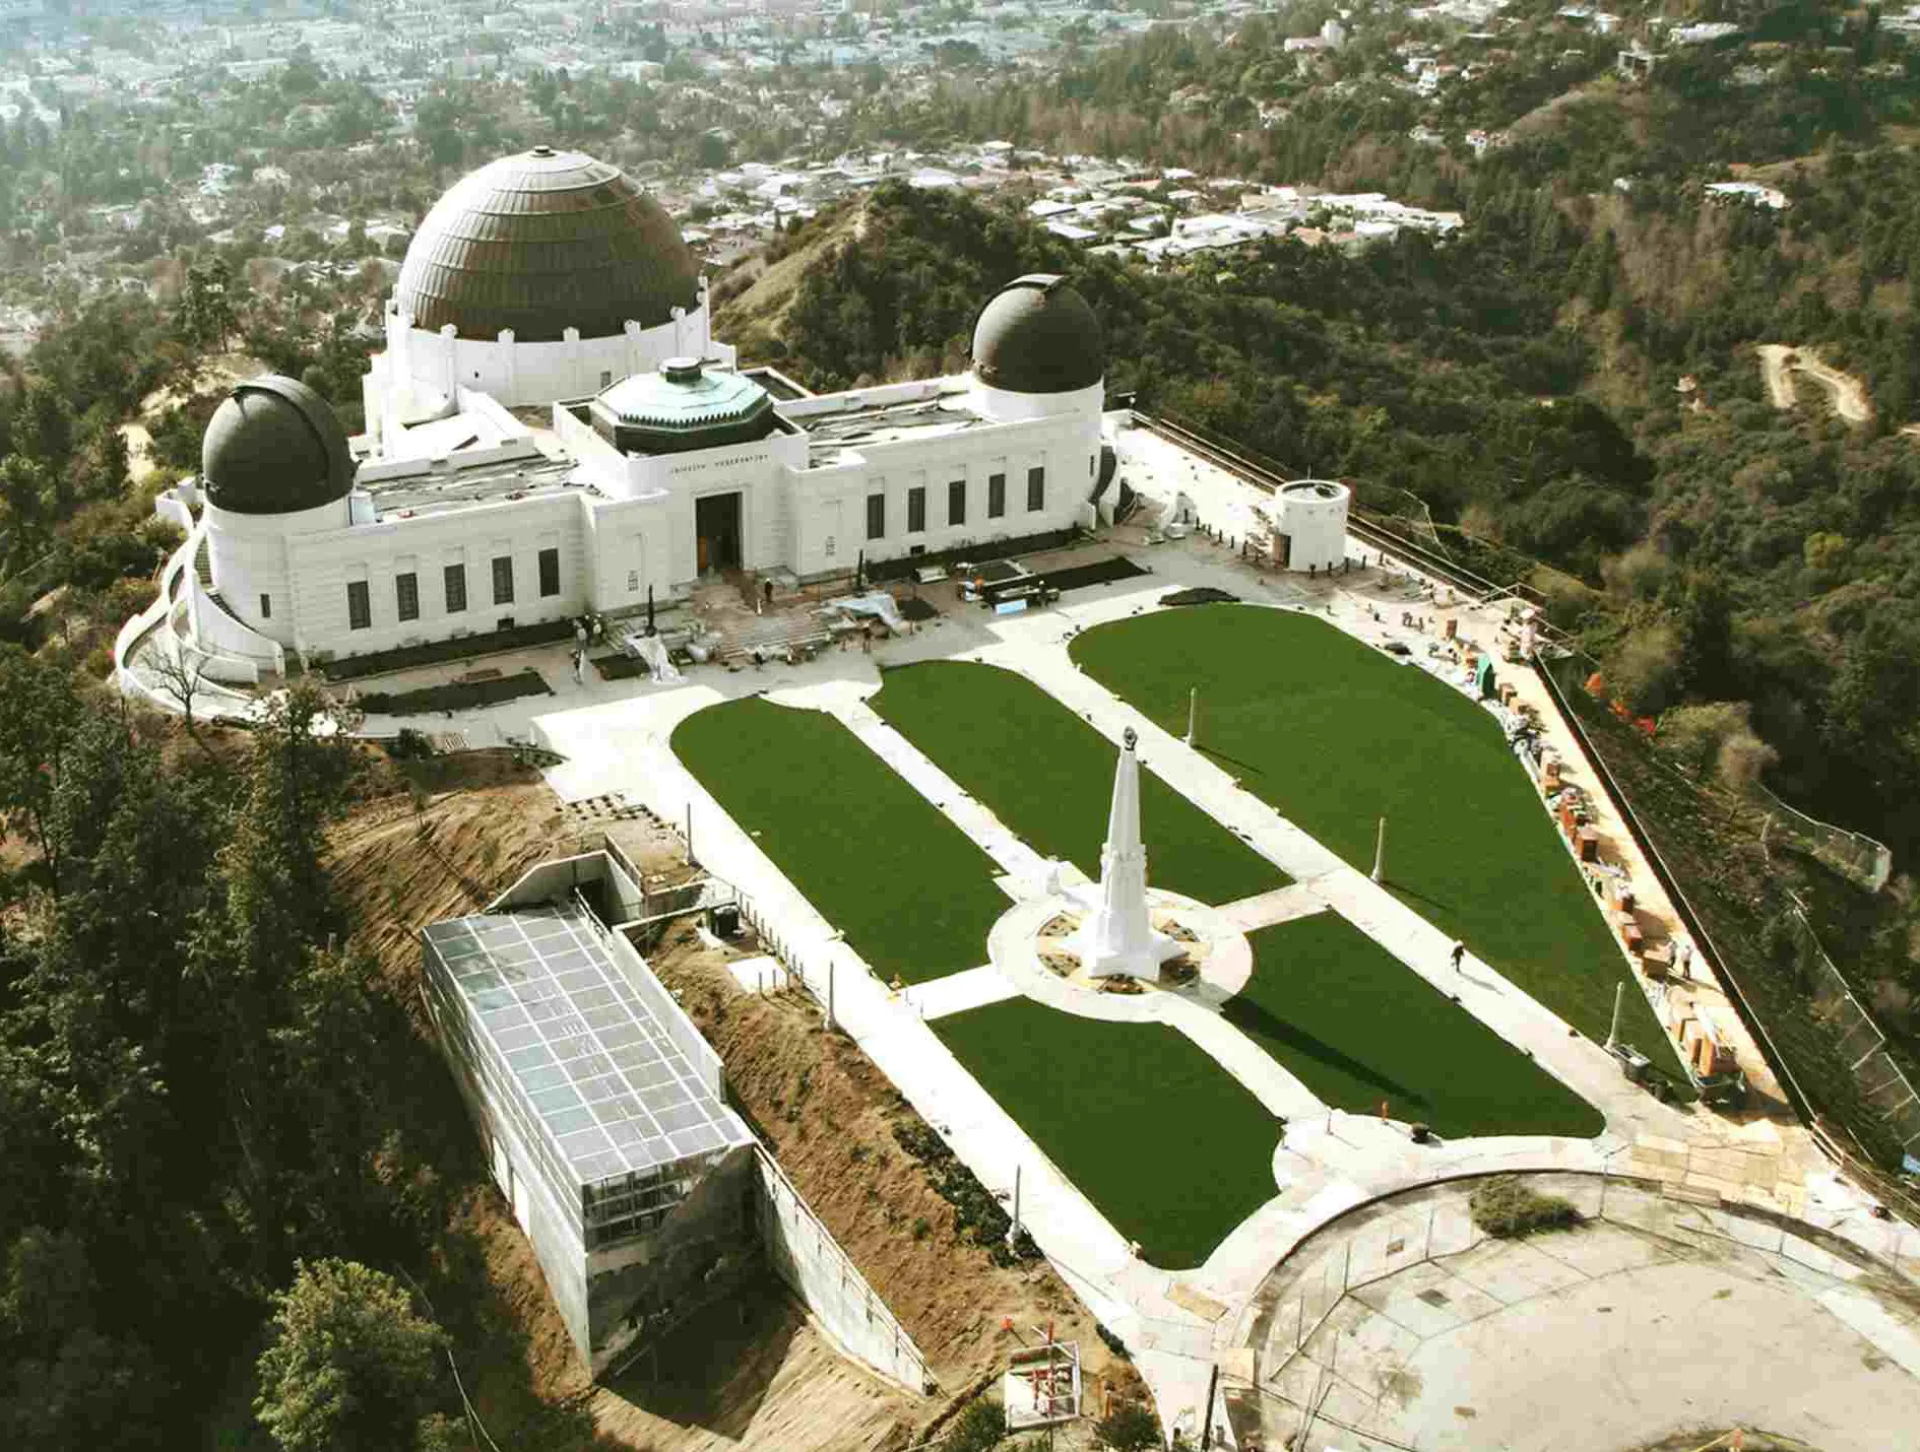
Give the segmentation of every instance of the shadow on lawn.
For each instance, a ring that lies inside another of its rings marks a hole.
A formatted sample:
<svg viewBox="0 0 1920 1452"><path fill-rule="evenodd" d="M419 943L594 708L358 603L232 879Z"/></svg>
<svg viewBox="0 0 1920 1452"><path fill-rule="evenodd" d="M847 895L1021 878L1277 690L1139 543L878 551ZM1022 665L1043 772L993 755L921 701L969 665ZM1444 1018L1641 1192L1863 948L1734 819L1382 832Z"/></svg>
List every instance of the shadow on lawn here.
<svg viewBox="0 0 1920 1452"><path fill-rule="evenodd" d="M1418 891L1395 880L1389 875L1382 884L1398 897L1413 900L1445 913L1453 913L1455 909L1453 904Z"/></svg>
<svg viewBox="0 0 1920 1452"><path fill-rule="evenodd" d="M1300 1052L1394 1099L1429 1108L1426 1098L1409 1087L1276 1016L1259 1003L1244 997L1235 997L1222 1008L1222 1017L1257 1040L1275 1042Z"/></svg>
<svg viewBox="0 0 1920 1452"><path fill-rule="evenodd" d="M1200 743L1195 745L1194 750L1216 762L1231 766L1247 777L1263 777L1267 774L1264 769L1252 763Z"/></svg>

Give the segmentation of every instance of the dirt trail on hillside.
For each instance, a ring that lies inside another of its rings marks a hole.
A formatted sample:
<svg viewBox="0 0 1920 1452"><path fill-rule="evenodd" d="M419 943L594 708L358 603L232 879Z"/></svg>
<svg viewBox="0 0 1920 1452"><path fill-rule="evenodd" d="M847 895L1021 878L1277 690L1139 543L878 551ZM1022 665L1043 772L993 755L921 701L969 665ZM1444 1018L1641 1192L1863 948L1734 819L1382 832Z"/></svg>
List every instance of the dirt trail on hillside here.
<svg viewBox="0 0 1920 1452"><path fill-rule="evenodd" d="M145 481L157 468L151 457L152 437L147 425L186 400L185 396L169 385L151 392L141 400L136 419L121 425L119 430L128 448L130 478L136 485ZM223 388L268 372L268 366L259 360L243 354L223 354L204 361L196 375L199 390Z"/></svg>
<svg viewBox="0 0 1920 1452"><path fill-rule="evenodd" d="M1868 393L1861 380L1822 363L1816 350L1795 348L1787 345L1767 344L1757 348L1770 399L1777 409L1786 410L1797 406L1797 395L1793 375L1797 373L1812 379L1826 391L1833 411L1849 424L1860 424L1868 421L1873 411Z"/></svg>
<svg viewBox="0 0 1920 1452"><path fill-rule="evenodd" d="M701 1356L689 1365L640 1366L608 1387L595 1389L552 1302L532 1249L491 1185L474 1188L456 1224L481 1247L481 1263L461 1287L471 1316L512 1326L523 1352L489 1362L487 1347L461 1344L461 1371L501 1446L528 1424L527 1383L549 1404L584 1402L603 1445L669 1452L888 1452L912 1443L955 1394L974 1390L1000 1367L1015 1338L999 1328L1009 1315L1024 1332L1055 1317L1062 1336L1078 1340L1090 1374L1109 1366L1091 1318L1045 1265L996 1269L982 1248L954 1241L951 1209L893 1140L891 1123L916 1120L889 1083L850 1042L821 1033L816 1009L798 996L761 999L738 990L725 968L729 953L707 947L689 927L675 929L651 959L723 1056L734 1097L800 1189L926 1354L943 1390L933 1400L907 1397L843 1358L771 1282L764 1300L719 1308L675 1340ZM425 1038L422 1072L442 1072L420 998L418 928L433 921L479 910L532 864L596 847L609 833L645 873L685 871L676 839L644 820L608 819L596 805L563 805L534 771L501 752L471 752L399 768L376 757L364 801L329 834L330 865L360 945L377 959L381 980ZM1139 1395L1138 1379L1123 1363L1108 1374L1119 1391ZM1107 1383L1089 1377L1089 1406Z"/></svg>
<svg viewBox="0 0 1920 1452"><path fill-rule="evenodd" d="M1776 409L1784 410L1793 408L1797 401L1788 361L1795 351L1786 345L1764 344L1757 347L1764 379L1771 402Z"/></svg>

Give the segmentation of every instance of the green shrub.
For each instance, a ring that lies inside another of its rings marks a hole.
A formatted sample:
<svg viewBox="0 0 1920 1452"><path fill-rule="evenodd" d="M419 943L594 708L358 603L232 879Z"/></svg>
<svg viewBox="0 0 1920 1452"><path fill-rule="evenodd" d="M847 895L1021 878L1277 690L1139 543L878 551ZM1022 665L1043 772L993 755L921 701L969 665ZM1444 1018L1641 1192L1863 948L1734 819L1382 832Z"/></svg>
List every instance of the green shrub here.
<svg viewBox="0 0 1920 1452"><path fill-rule="evenodd" d="M1126 1402L1097 1423L1095 1430L1102 1446L1113 1452L1148 1452L1161 1446L1160 1430L1157 1419L1144 1405Z"/></svg>
<svg viewBox="0 0 1920 1452"><path fill-rule="evenodd" d="M1006 1437L1004 1412L1000 1404L985 1398L973 1402L954 1420L949 1431L940 1444L941 1452L989 1452L1003 1443Z"/></svg>
<svg viewBox="0 0 1920 1452"><path fill-rule="evenodd" d="M1470 1196L1470 1208L1474 1224L1495 1238L1519 1238L1538 1231L1570 1228L1580 1223L1580 1214L1574 1205L1563 1197L1540 1193L1518 1176L1500 1175L1484 1181Z"/></svg>

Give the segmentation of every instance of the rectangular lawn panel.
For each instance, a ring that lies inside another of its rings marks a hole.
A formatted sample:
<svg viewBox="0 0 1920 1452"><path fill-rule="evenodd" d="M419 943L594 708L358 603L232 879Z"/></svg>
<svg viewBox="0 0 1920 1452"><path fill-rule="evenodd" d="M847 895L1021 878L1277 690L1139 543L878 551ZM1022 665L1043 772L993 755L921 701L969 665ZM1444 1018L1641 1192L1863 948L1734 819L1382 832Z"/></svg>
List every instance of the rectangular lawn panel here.
<svg viewBox="0 0 1920 1452"><path fill-rule="evenodd" d="M1277 1193L1272 1167L1279 1126L1258 1100L1205 1052L1170 1026L1083 1019L1019 997L936 1020L929 1026L1054 1164L1128 1240L1140 1242L1145 1259L1162 1270L1197 1267L1232 1230Z"/></svg>
<svg viewBox="0 0 1920 1452"><path fill-rule="evenodd" d="M1477 1135L1551 1135L1592 1137L1605 1127L1601 1113L1337 914L1326 912L1256 930L1248 935L1255 957L1254 973L1242 992L1223 1006L1223 1014L1331 1106L1355 1113L1376 1113L1383 1100L1396 1120L1426 1123L1449 1139Z"/></svg>
<svg viewBox="0 0 1920 1452"><path fill-rule="evenodd" d="M973 663L935 661L886 671L882 690L868 703L958 784L989 807L1014 832L1044 855L1071 861L1096 881L1107 828L1117 748L1073 711L1025 677L1002 668ZM1287 875L1149 770L1141 771L1141 814L1150 884L1217 905L1285 886Z"/></svg>
<svg viewBox="0 0 1920 1452"><path fill-rule="evenodd" d="M1200 686L1200 747L1252 791L1357 869L1372 867L1377 818L1387 817L1386 883L1401 899L1591 1038L1605 1040L1616 984L1631 977L1592 896L1524 772L1489 714L1455 689L1305 614L1244 605L1209 605L1158 612L1093 628L1074 638L1070 653L1087 673L1170 731L1184 733L1189 687ZM1622 1035L1685 1086L1684 1072L1637 984L1629 986Z"/></svg>
<svg viewBox="0 0 1920 1452"><path fill-rule="evenodd" d="M836 719L822 712L788 708L751 698L705 708L683 721L670 739L673 752L821 914L836 926L882 978L918 982L984 964L991 925L1012 905L992 880L998 869L991 858Z"/></svg>

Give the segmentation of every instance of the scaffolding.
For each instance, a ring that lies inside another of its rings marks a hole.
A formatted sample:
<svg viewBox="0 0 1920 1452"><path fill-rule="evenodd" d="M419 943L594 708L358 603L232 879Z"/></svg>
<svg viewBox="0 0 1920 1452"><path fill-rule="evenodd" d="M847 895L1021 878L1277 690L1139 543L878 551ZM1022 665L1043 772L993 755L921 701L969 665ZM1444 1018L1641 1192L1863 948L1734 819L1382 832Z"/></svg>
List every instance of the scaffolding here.
<svg viewBox="0 0 1920 1452"><path fill-rule="evenodd" d="M1039 1346L1022 1348L1014 1353L1003 1376L1002 1395L1007 1430L1011 1433L1071 1421L1081 1416L1082 1378L1077 1343L1056 1341L1049 1325Z"/></svg>

